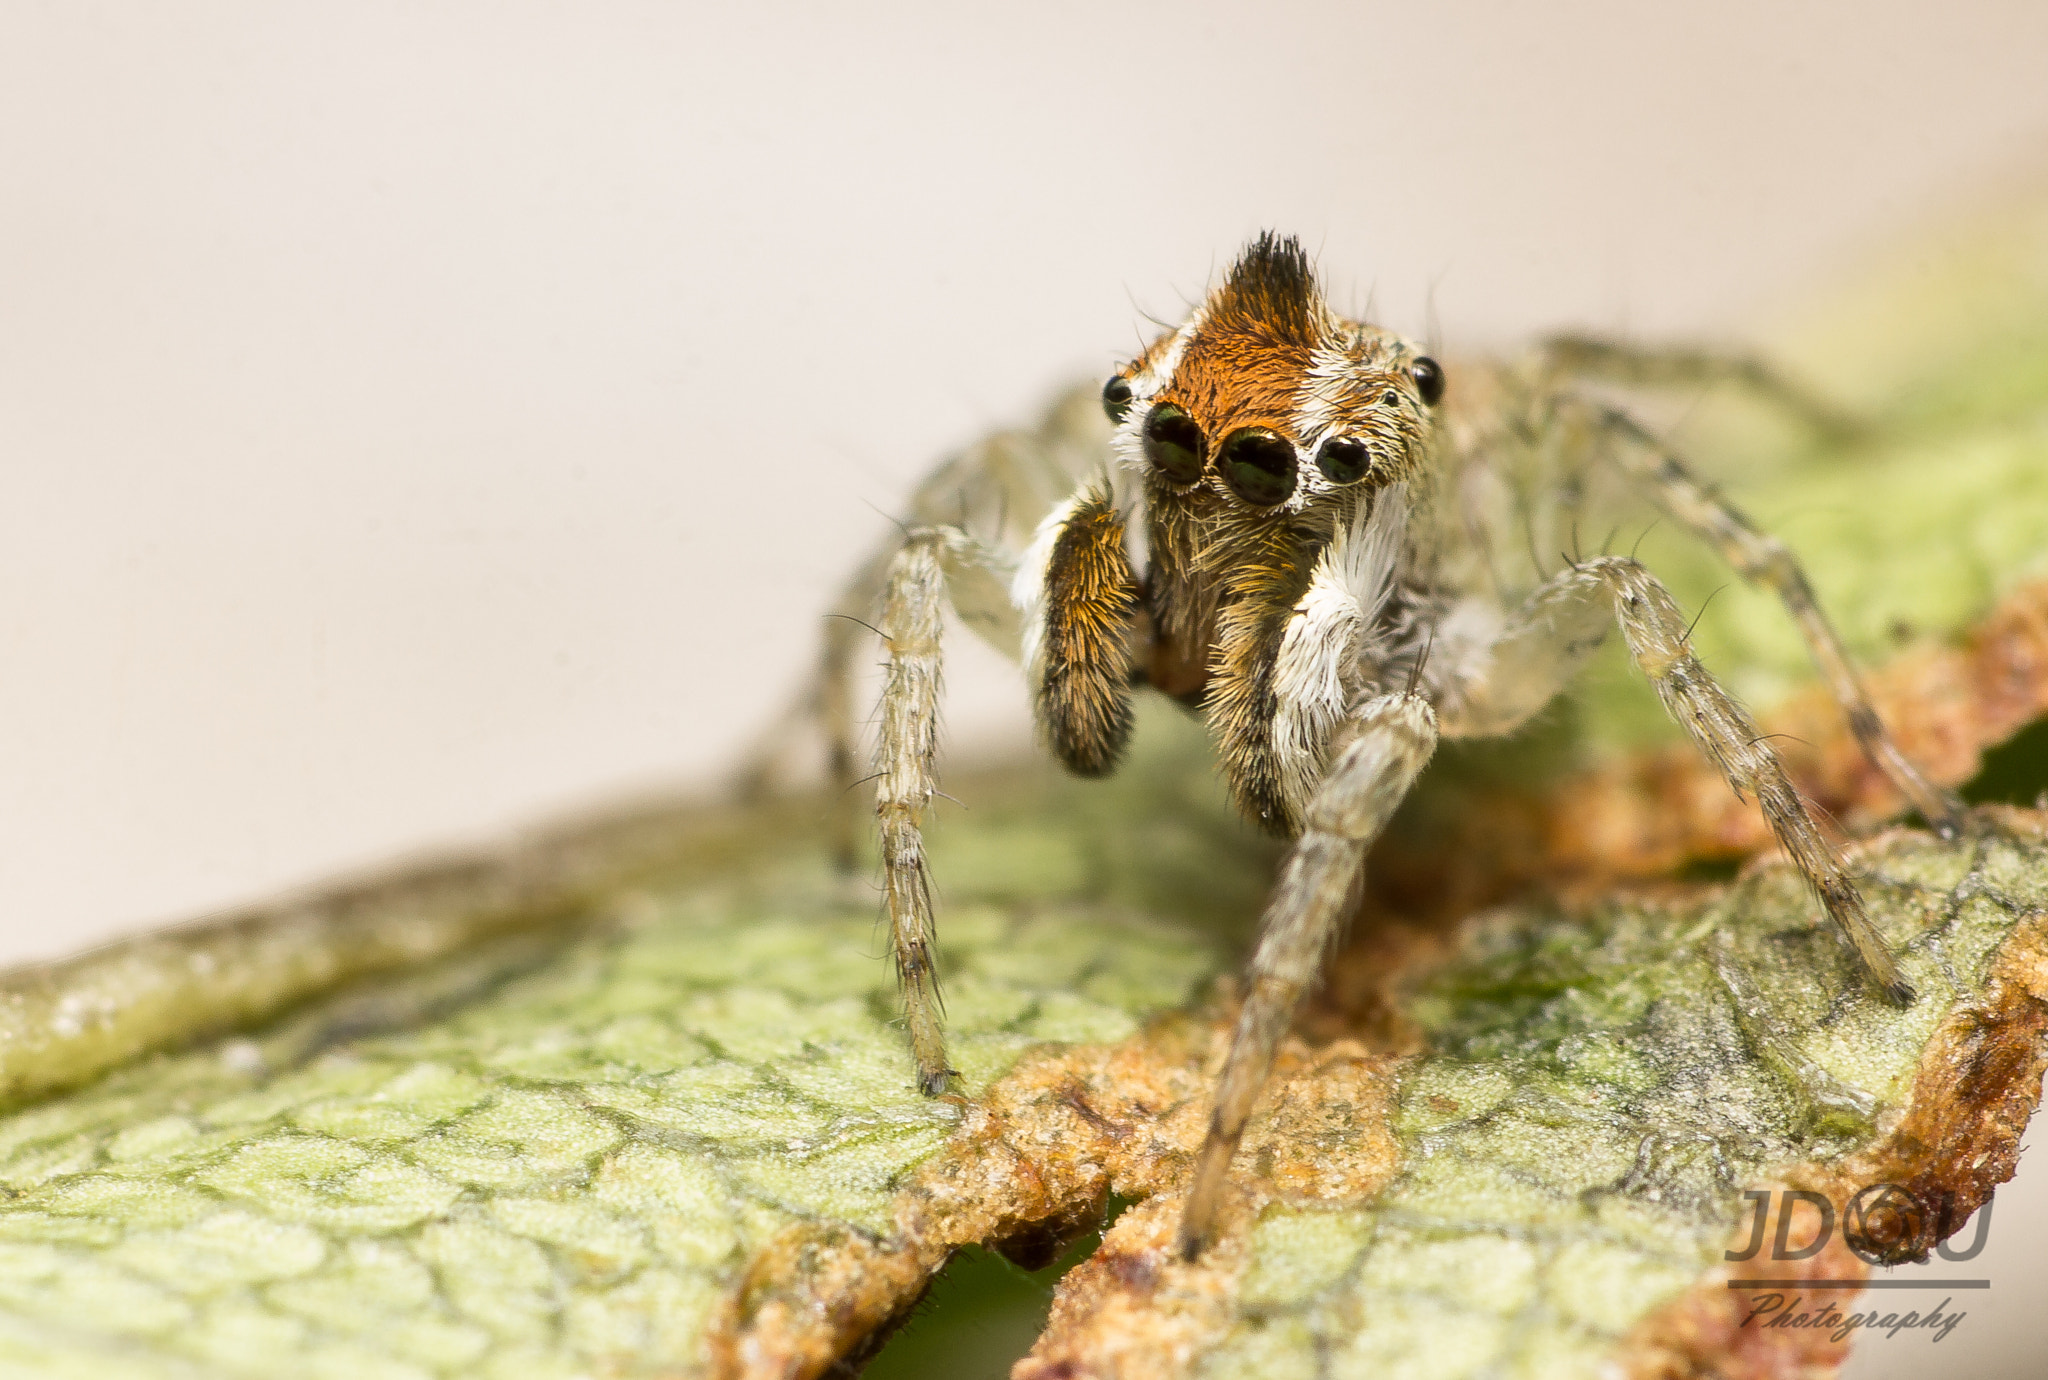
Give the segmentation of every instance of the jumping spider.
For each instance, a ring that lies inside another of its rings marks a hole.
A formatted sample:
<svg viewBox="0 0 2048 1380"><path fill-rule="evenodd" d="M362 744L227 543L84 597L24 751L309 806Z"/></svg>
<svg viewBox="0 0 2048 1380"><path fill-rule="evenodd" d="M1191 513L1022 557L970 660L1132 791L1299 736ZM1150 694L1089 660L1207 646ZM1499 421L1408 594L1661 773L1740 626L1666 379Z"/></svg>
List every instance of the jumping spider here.
<svg viewBox="0 0 2048 1380"><path fill-rule="evenodd" d="M1179 1244L1191 1259L1211 1236L1229 1164L1279 1042L1355 897L1367 848L1429 760L1439 739L1504 735L1525 724L1564 688L1615 624L1666 708L1739 794L1751 794L1876 986L1900 1004L1913 998L1852 880L1751 719L1692 654L1686 620L1667 589L1633 557L1604 555L1504 577L1501 551L1520 546L1532 495L1567 505L1599 471L1625 479L1785 604L1866 753L1931 824L1952 832L1959 807L1911 766L1887 735L1794 557L1702 486L1648 430L1582 387L1600 374L1642 384L1724 379L1825 421L1774 375L1747 360L1561 341L1520 366L1471 371L1453 409L1443 368L1406 339L1333 313L1298 242L1268 233L1254 241L1192 315L1108 378L1092 428L1068 405L1039 433L996 437L941 468L914 496L906 533L855 576L828 631L816 699L840 781L855 779L851 685L856 641L871 619L888 647L874 767L887 915L920 1086L936 1095L950 1077L935 995L933 904L920 823L935 794L942 605L1024 665L1043 742L1071 771L1090 777L1113 771L1131 733L1133 688L1147 685L1206 717L1237 805L1253 822L1294 841L1262 917L1242 1005L1182 1221Z"/></svg>

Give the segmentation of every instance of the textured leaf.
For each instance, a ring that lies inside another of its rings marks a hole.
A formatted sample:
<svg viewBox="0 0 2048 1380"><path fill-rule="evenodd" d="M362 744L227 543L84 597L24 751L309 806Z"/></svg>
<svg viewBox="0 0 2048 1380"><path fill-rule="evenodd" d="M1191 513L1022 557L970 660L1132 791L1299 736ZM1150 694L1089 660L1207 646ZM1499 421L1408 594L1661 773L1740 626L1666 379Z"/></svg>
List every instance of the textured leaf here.
<svg viewBox="0 0 2048 1380"><path fill-rule="evenodd" d="M1657 1344L1659 1318L1692 1308L1751 1183L1849 1183L1861 1163L1955 1187L1971 1205L2004 1173L2039 1076L2039 820L2007 815L1955 849L1903 833L1871 850L1873 908L1925 996L1903 1017L1862 997L1854 971L1782 867L1765 867L1728 891L1606 906L1578 921L1538 908L1488 916L1445 955L1394 930L1380 937L1387 972L1430 973L1401 1005L1434 1049L1418 1060L1346 1043L1286 1052L1287 1079L1253 1129L1233 1236L1198 1268L1168 1260L1165 1243L1223 1033L1222 1011L1141 1021L1184 1000L1222 960L1199 922L1255 905L1259 857L1211 808L1165 812L1145 794L1211 794L1169 770L1186 739L1121 795L1023 778L1010 814L950 832L950 1011L969 1098L928 1101L911 1092L866 895L847 896L817 858L777 854L622 889L566 936L515 934L409 976L331 998L257 1033L138 1061L86 1089L0 1120L0 1356L47 1374L514 1374L815 1373L910 1303L955 1244L1054 1240L1098 1221L1109 1193L1144 1199L1065 1286L1039 1372L1123 1353L1136 1375L1345 1355L1374 1368L1411 1355L1420 1374L1457 1373L1440 1349L1537 1361Z"/></svg>
<svg viewBox="0 0 2048 1380"><path fill-rule="evenodd" d="M949 783L975 809L946 818L934 845L957 1097L915 1096L868 888L833 876L819 844L825 801L634 813L516 847L133 942L0 980L0 1369L43 1375L812 1375L872 1347L958 1247L985 1243L1037 1265L1129 1201L1096 1252L1062 1281L1049 1328L1020 1375L1291 1375L1751 1371L1834 1359L1837 1341L1742 1328L1722 1252L1746 1233L1744 1191L1782 1185L1843 1201L1864 1183L1895 1181L1966 1214L2006 1175L2038 1091L2048 1007L2041 816L1985 811L1954 845L1899 831L1862 846L1873 911L1923 995L1905 1013L1874 1003L1783 865L1759 862L1728 883L1616 890L1615 879L1758 848L1754 816L1684 758L1652 748L1616 761L1588 748L1654 742L1640 686L1609 676L1544 740L1451 759L1375 858L1372 904L1252 1125L1222 1243L1193 1267L1166 1250L1232 1008L1230 977L1275 854L1229 819L1196 730L1170 712L1147 717L1135 767L1105 786L1058 781L1038 766ZM1761 515L1827 513L1792 536L1865 656L1892 655L1883 701L1918 753L1953 783L2048 704L2048 593L2026 582L2048 547L2048 438L2041 365L2043 274L1958 316L1954 276L1835 317L1950 321L1943 331L1815 331L1814 362L1855 355L1876 433L1829 449L1777 441L1782 482L1747 481ZM1801 783L1844 819L1872 820L1891 808L1827 710L1795 696L1769 723L1806 739ZM1704 654L1771 699L1800 664L1773 611L1735 590L1701 629ZM1720 578L1674 545L1655 557L1697 605ZM1992 762L2023 799L2048 778L2023 746ZM1797 1270L1852 1279L1865 1267L1840 1239ZM2038 265L2038 218L2005 258Z"/></svg>
<svg viewBox="0 0 2048 1380"><path fill-rule="evenodd" d="M735 822L722 812L682 825L678 876L616 886L548 932L497 917L507 933L435 964L321 1000L269 1028L132 1063L89 1087L0 1119L0 1359L45 1373L433 1375L666 1374L695 1366L719 1337L729 1360L782 1344L822 1359L913 1298L952 1240L910 1240L903 1223L905 1183L973 1118L965 1099L928 1100L911 1090L886 967L876 959L872 892L834 877L815 846L731 852L747 821L784 838L787 815ZM1267 851L1235 830L1207 779L1156 771L1115 806L1145 808L1126 822L1086 791L1055 808L1036 777L981 788L1020 802L939 851L951 878L947 951L954 1058L972 1094L1037 1046L1126 1040L1144 1013L1181 1004L1220 961L1199 924L1255 906ZM563 888L540 885L544 859L622 857L645 869L645 821L631 820L491 863L389 881L321 908L376 931L425 896L464 914L487 914L519 879L556 910ZM23 981L50 1020L68 1021L71 992L162 991L133 975L159 963L174 975L230 935L303 923L284 910L95 955ZM838 1268L872 1292L820 1339L781 1312L791 1285ZM55 1080L36 1060L68 1033L9 1049L16 1087ZM1161 811L1146 789L1211 806Z"/></svg>
<svg viewBox="0 0 2048 1380"><path fill-rule="evenodd" d="M1731 1349L1787 1347L1805 1360L1838 1359L1844 1345L1823 1336L1744 1331L1724 1255L1748 1235L1742 1189L1782 1184L1826 1192L1838 1207L1865 1184L1901 1183L1931 1203L1950 1193L1955 1226L2010 1172L2019 1132L2039 1093L2048 988L2042 921L2048 898L2039 815L1980 816L1978 837L1958 848L1900 832L1866 850L1872 910L1921 986L1922 1000L1904 1015L1858 993L1853 964L1812 920L1797 874L1779 864L1754 871L1730 890L1604 904L1575 924L1539 910L1500 911L1470 926L1406 1004L1428 1040L1429 1054L1400 1064L1390 1119L1396 1174L1366 1197L1277 1183L1241 1238L1196 1269L1169 1260L1174 1201L1127 1213L1097 1254L1064 1281L1052 1328L1020 1376L1099 1374L1102 1355L1123 1351L1122 1374L1333 1376L1585 1375L1611 1364L1655 1373L1726 1364ZM1862 1278L1866 1264L1839 1242L1810 1260L1766 1266L1777 1277ZM1348 1094L1326 1084L1342 1057L1327 1050L1287 1090L1288 1100L1323 1106Z"/></svg>

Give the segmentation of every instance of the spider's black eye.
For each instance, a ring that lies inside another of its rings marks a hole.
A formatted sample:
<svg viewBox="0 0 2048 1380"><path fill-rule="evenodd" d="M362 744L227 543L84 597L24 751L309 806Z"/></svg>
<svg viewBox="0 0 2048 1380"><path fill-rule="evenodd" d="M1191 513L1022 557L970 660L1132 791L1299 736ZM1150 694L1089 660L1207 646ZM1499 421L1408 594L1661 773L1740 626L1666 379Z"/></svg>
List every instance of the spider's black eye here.
<svg viewBox="0 0 2048 1380"><path fill-rule="evenodd" d="M1120 375L1112 375L1103 386L1101 394L1102 402L1106 414L1113 423L1121 423L1129 411L1133 398L1133 392L1128 382Z"/></svg>
<svg viewBox="0 0 2048 1380"><path fill-rule="evenodd" d="M1252 427L1235 431L1224 441L1219 456L1219 470L1233 491L1247 502L1265 508L1284 502L1293 492L1296 482L1295 450L1285 439L1269 429Z"/></svg>
<svg viewBox="0 0 2048 1380"><path fill-rule="evenodd" d="M1371 469L1372 454L1366 443L1356 437L1334 436L1325 440L1317 449L1315 461L1320 471L1332 484L1345 485L1357 482Z"/></svg>
<svg viewBox="0 0 2048 1380"><path fill-rule="evenodd" d="M1183 409L1170 403L1160 403L1152 408L1144 426L1144 450L1151 464L1167 479L1175 484L1186 485L1195 483L1202 474L1205 444L1201 430Z"/></svg>
<svg viewBox="0 0 2048 1380"><path fill-rule="evenodd" d="M1446 382L1442 368L1432 359L1425 356L1416 359L1409 369L1415 381L1422 401L1427 405L1433 406L1440 401L1444 394Z"/></svg>

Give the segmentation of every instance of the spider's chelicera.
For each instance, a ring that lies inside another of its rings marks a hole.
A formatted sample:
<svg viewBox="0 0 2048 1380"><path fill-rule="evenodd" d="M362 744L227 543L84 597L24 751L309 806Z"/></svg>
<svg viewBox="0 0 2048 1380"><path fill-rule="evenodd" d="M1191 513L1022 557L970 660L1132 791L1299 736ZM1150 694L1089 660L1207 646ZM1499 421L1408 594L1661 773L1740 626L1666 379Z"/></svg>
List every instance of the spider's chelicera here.
<svg viewBox="0 0 2048 1380"><path fill-rule="evenodd" d="M1751 719L1692 653L1686 619L1665 587L1633 557L1604 556L1506 575L1537 494L1577 493L1595 470L1628 480L1750 578L1779 593L1868 754L1930 823L1952 830L1957 806L1922 777L1891 743L1792 555L1697 483L1676 457L1631 418L1575 388L1579 375L1603 371L1639 380L1729 378L1785 402L1783 383L1750 360L1566 342L1522 366L1487 371L1468 414L1437 363L1398 335L1333 313L1298 242L1269 234L1254 241L1191 316L1114 374L1081 414L1069 403L1039 434L997 436L942 468L917 491L905 538L864 567L830 623L818 701L841 780L855 778L850 690L857 634L875 620L888 646L875 773L886 907L919 1081L931 1094L950 1078L936 1000L932 899L920 824L934 796L942 605L1023 663L1043 742L1072 771L1095 776L1115 768L1132 728L1131 696L1147 685L1206 717L1235 801L1250 819L1293 842L1263 916L1242 1007L1182 1221L1181 1246L1192 1257L1212 1234L1231 1159L1278 1043L1343 919L1369 845L1443 739L1508 734L1553 700L1614 626L1665 706L1740 793L1752 796L1877 986L1898 1002L1913 998L1847 871Z"/></svg>

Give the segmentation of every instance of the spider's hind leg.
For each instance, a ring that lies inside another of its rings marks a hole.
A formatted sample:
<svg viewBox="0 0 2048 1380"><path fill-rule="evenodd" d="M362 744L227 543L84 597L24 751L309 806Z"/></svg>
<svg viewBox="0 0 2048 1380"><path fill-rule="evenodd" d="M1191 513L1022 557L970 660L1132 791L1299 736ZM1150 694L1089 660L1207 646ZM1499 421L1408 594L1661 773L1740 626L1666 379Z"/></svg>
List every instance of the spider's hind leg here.
<svg viewBox="0 0 2048 1380"><path fill-rule="evenodd" d="M850 875L856 867L859 820L852 796L859 766L858 731L854 701L860 652L878 632L871 622L883 592L892 553L885 550L866 561L846 585L832 611L824 617L817 661L800 694L747 749L734 775L734 793L742 800L758 800L778 793L804 778L817 737L823 736L831 801L828 826L832 858L839 872Z"/></svg>
<svg viewBox="0 0 2048 1380"><path fill-rule="evenodd" d="M1551 337L1542 344L1542 356L1557 371L1582 378L1601 380L1633 388L1661 388L1729 385L1803 423L1819 437L1840 442L1863 432L1864 424L1791 379L1759 356L1743 352L1702 347L1656 347L1567 333Z"/></svg>
<svg viewBox="0 0 2048 1380"><path fill-rule="evenodd" d="M827 618L821 639L819 660L807 708L825 738L827 779L832 799L829 833L833 862L842 874L852 874L856 867L859 817L851 794L858 783L858 730L854 712L857 651L879 631L866 621L878 605L894 562L877 556L864 565Z"/></svg>

